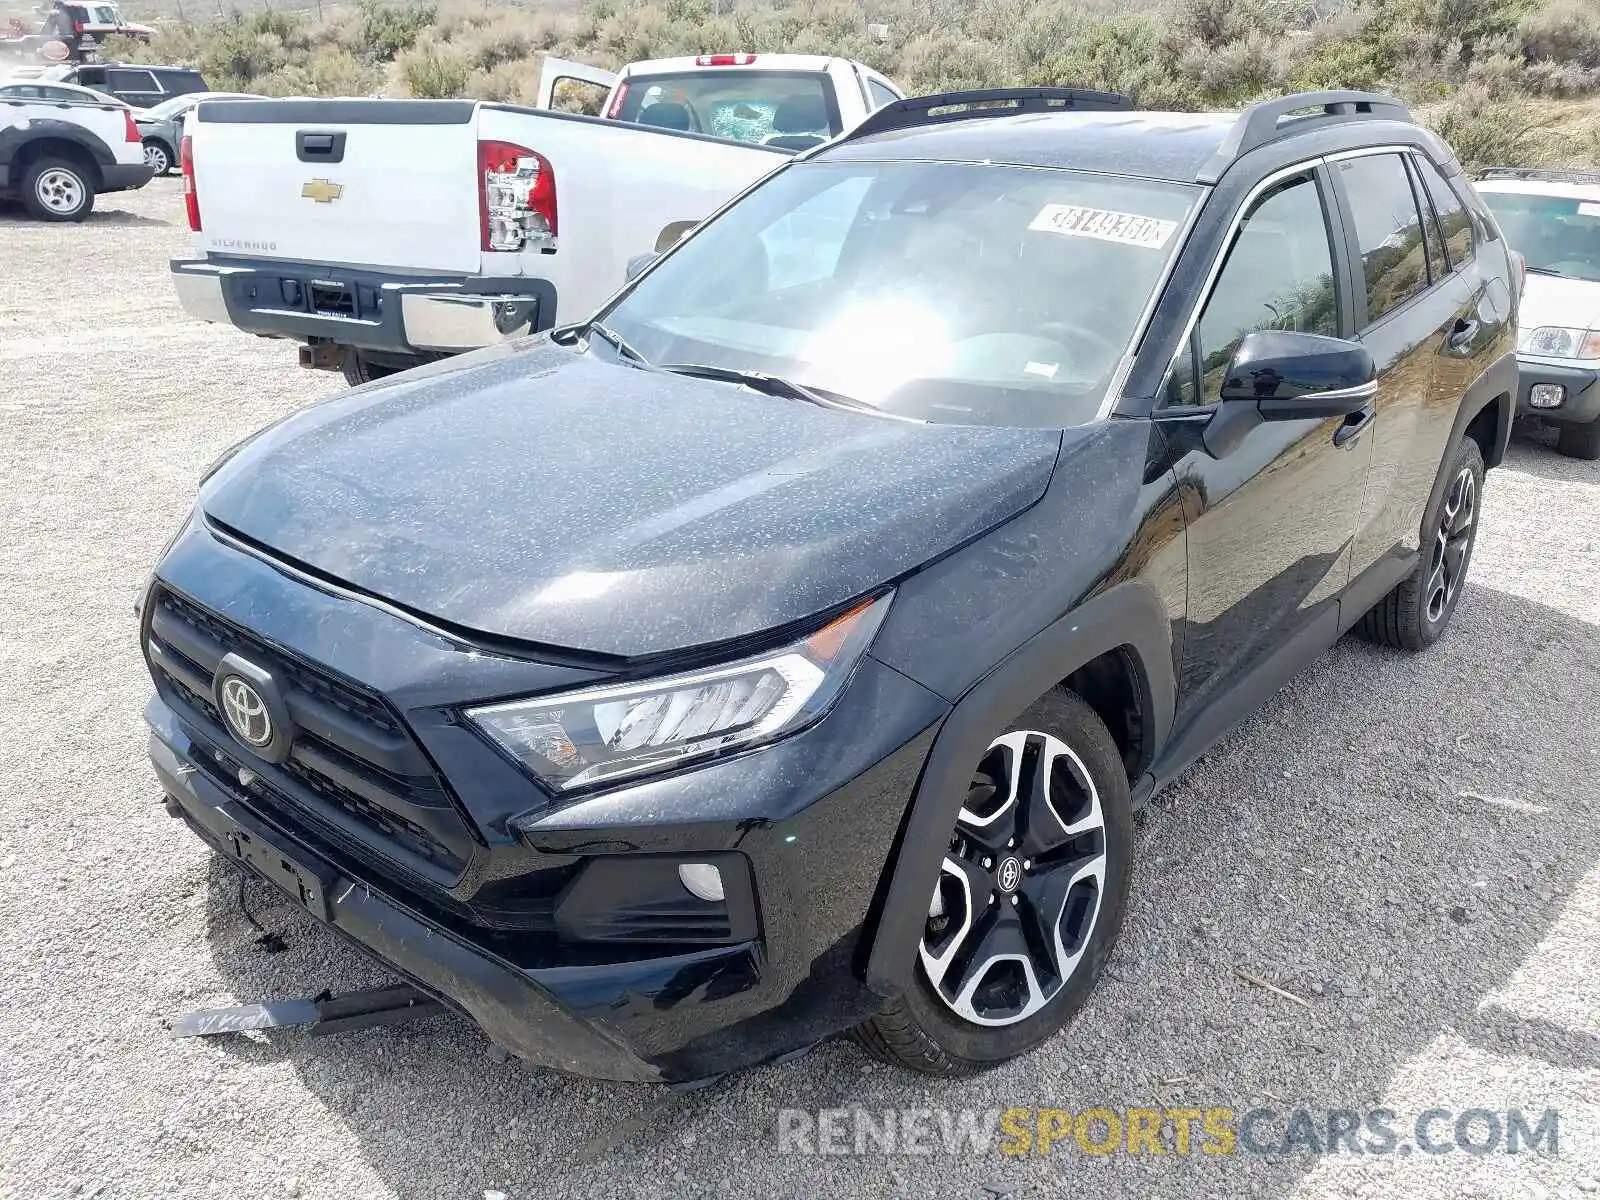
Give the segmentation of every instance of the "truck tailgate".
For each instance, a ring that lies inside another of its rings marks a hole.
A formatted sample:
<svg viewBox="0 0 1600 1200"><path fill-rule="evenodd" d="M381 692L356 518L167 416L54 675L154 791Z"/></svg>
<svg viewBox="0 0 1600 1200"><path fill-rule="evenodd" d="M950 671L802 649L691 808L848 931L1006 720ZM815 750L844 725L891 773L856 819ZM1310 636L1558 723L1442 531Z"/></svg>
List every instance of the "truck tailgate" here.
<svg viewBox="0 0 1600 1200"><path fill-rule="evenodd" d="M201 102L188 122L201 220L200 248L211 253L317 262L471 273L480 270L481 244L474 101L326 99Z"/></svg>

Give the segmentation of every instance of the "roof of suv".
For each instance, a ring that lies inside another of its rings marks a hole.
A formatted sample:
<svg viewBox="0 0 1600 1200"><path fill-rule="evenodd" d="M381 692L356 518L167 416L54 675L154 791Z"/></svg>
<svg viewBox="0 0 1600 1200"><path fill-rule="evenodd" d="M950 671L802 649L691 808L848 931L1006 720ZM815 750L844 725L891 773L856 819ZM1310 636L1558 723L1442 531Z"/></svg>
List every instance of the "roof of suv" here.
<svg viewBox="0 0 1600 1200"><path fill-rule="evenodd" d="M914 99L880 110L850 134L816 152L826 159L862 160L892 158L963 162L998 162L1021 166L1062 168L1190 183L1212 182L1237 158L1268 145L1282 147L1287 158L1296 156L1288 147L1306 137L1321 134L1314 152L1385 143L1435 143L1435 138L1410 121L1409 111L1392 98L1352 92L1306 93L1259 103L1237 113L1194 113L1137 111L1122 97L1104 93L1076 93L1083 107L1060 105L1072 89L1017 89ZM1012 112L987 107L990 96L1017 102ZM959 110L940 117L921 112L931 104Z"/></svg>
<svg viewBox="0 0 1600 1200"><path fill-rule="evenodd" d="M1065 167L1190 182L1218 150L1236 119L1231 115L1129 112L1023 114L899 128L844 143L826 153L828 159L912 158L936 161L993 161L1026 166Z"/></svg>

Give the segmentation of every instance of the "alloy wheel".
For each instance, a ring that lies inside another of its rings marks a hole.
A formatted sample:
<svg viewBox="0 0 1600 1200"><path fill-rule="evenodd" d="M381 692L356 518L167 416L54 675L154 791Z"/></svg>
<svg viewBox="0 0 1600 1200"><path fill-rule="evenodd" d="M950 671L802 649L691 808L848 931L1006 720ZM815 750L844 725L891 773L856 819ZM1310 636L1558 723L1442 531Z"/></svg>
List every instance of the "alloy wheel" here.
<svg viewBox="0 0 1600 1200"><path fill-rule="evenodd" d="M155 175L164 175L170 168L171 164L169 155L165 148L158 143L152 142L146 144L144 148L144 156L146 164L150 167Z"/></svg>
<svg viewBox="0 0 1600 1200"><path fill-rule="evenodd" d="M1446 614L1457 595L1462 580L1465 576L1472 548L1477 511L1477 482L1471 468L1463 467L1452 482L1445 499L1438 528L1432 545L1429 573L1426 589L1426 614L1429 622L1438 622Z"/></svg>
<svg viewBox="0 0 1600 1200"><path fill-rule="evenodd" d="M52 168L40 173L35 184L35 191L40 204L53 212L67 215L75 212L83 205L85 198L84 184L76 175L66 169Z"/></svg>
<svg viewBox="0 0 1600 1200"><path fill-rule="evenodd" d="M1082 759L1063 740L1039 731L1015 731L996 738L978 766L942 864L919 952L922 969L935 994L961 1018L981 1026L1005 1026L1024 1021L1046 1006L1066 985L1087 949L1106 894L1106 824L1098 790Z"/></svg>

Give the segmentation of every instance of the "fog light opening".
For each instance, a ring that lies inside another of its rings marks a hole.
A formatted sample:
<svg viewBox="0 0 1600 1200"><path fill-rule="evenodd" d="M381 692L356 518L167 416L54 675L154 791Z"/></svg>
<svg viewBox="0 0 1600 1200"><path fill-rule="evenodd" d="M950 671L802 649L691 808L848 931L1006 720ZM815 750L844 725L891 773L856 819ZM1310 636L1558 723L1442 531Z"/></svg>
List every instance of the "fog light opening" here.
<svg viewBox="0 0 1600 1200"><path fill-rule="evenodd" d="M715 865L703 863L685 863L678 866L678 874L680 881L689 892L700 899L712 902L722 902L725 898L724 884L719 870Z"/></svg>
<svg viewBox="0 0 1600 1200"><path fill-rule="evenodd" d="M1533 385L1530 390L1529 401L1531 407L1539 409L1550 409L1558 407L1565 401L1565 387L1557 384L1542 383Z"/></svg>

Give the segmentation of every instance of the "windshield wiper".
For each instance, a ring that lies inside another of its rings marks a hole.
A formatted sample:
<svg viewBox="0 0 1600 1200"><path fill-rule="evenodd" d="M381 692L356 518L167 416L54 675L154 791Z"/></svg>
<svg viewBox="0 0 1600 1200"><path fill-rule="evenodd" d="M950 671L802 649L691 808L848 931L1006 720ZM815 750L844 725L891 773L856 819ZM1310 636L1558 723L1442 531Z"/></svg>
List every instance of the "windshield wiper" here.
<svg viewBox="0 0 1600 1200"><path fill-rule="evenodd" d="M1525 266L1528 273L1560 277L1566 277L1564 273L1547 267L1540 267L1529 264Z"/></svg>
<svg viewBox="0 0 1600 1200"><path fill-rule="evenodd" d="M620 358L645 368L652 367L647 359L618 334L600 321L596 320L589 323L585 332L589 337L597 334L615 350Z"/></svg>
<svg viewBox="0 0 1600 1200"><path fill-rule="evenodd" d="M706 364L672 364L659 367L662 371L686 376L740 384L766 394L800 400L823 407L841 408L880 413L875 407L864 402L839 393L814 389L779 376L758 371L729 368Z"/></svg>

